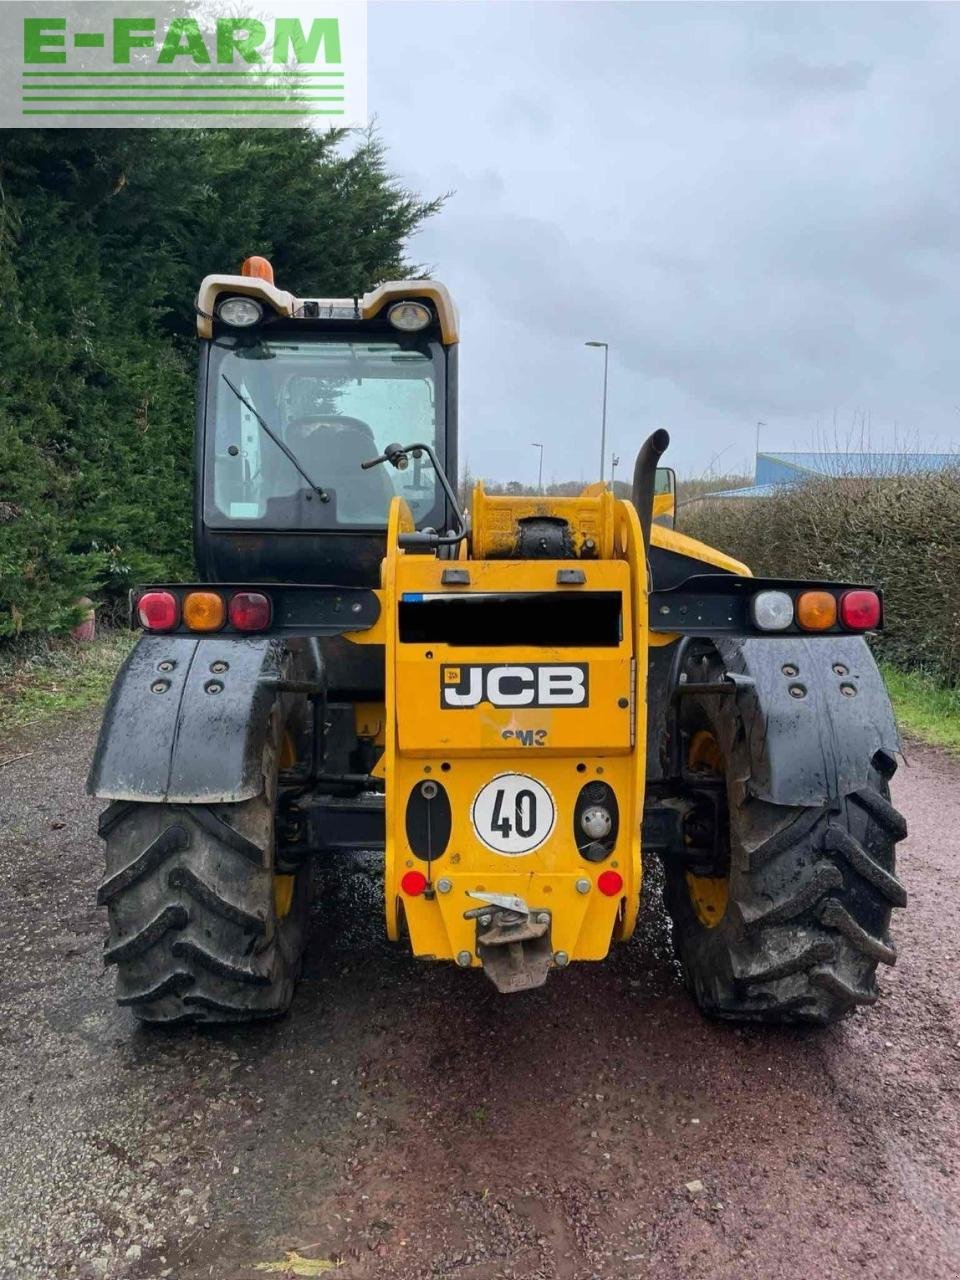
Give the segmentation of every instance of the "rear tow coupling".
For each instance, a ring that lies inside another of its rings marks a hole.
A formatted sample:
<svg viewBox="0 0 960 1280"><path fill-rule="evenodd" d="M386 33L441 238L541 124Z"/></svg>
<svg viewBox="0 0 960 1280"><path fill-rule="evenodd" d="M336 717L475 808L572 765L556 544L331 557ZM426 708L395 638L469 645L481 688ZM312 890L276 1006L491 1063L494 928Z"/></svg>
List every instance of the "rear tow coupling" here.
<svg viewBox="0 0 960 1280"><path fill-rule="evenodd" d="M468 896L485 904L464 913L464 918L476 920L476 952L487 975L500 993L511 993L543 986L553 962L550 934L551 918L550 912L530 907L517 895L476 892L468 892Z"/></svg>

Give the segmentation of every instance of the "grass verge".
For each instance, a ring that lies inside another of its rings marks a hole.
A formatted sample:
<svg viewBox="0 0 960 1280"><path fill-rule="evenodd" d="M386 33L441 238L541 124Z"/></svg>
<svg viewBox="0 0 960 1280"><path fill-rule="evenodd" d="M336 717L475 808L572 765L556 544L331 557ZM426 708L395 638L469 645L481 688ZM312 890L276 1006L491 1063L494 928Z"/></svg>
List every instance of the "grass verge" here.
<svg viewBox="0 0 960 1280"><path fill-rule="evenodd" d="M881 668L901 729L907 734L927 743L960 753L960 689L948 689L931 677L918 672L905 672L884 662Z"/></svg>
<svg viewBox="0 0 960 1280"><path fill-rule="evenodd" d="M102 703L108 693L119 666L131 648L135 638L132 632L103 630L91 644L80 645L70 639L34 638L9 642L0 647L0 736L35 723Z"/></svg>

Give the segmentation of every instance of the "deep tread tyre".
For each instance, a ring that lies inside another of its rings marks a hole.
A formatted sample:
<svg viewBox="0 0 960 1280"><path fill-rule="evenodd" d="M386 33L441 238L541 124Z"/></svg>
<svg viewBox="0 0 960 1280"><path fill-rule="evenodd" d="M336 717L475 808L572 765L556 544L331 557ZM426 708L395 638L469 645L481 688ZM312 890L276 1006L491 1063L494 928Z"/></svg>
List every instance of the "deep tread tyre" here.
<svg viewBox="0 0 960 1280"><path fill-rule="evenodd" d="M279 919L274 908L274 814L276 794L275 734L272 730L264 764L265 789L260 795L239 804L211 806L113 803L101 817L100 832L106 843L106 873L97 898L110 917L104 962L117 965L117 1001L145 1022L168 1023L242 1021L280 1016L291 1004L305 942L310 896L310 862L306 861L297 873L289 912Z"/></svg>
<svg viewBox="0 0 960 1280"><path fill-rule="evenodd" d="M870 765L867 783L834 805L789 808L773 805L750 795L745 745L750 731L731 700L690 697L686 706L687 728L707 728L720 747L727 781L728 863L717 871L728 872L726 908L717 924L707 928L695 908L684 869L667 861L664 894L673 923L674 944L690 991L705 1014L721 1018L773 1022L828 1024L877 999L877 964L894 964L897 954L888 930L892 909L906 905L906 891L895 875L895 844L906 836L906 822L889 800L888 782L897 765L891 756L880 752Z"/></svg>

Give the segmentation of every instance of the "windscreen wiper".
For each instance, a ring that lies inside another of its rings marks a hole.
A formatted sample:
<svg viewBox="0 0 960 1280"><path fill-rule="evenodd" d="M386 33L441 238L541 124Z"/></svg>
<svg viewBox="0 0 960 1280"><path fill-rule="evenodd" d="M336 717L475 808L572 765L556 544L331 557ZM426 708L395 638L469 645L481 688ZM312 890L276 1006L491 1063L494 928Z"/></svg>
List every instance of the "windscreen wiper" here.
<svg viewBox="0 0 960 1280"><path fill-rule="evenodd" d="M224 372L220 375L238 399L254 416L261 428L265 433L285 455L300 475L324 503L330 502L330 495L312 479L290 448L274 433L255 407L232 382Z"/></svg>

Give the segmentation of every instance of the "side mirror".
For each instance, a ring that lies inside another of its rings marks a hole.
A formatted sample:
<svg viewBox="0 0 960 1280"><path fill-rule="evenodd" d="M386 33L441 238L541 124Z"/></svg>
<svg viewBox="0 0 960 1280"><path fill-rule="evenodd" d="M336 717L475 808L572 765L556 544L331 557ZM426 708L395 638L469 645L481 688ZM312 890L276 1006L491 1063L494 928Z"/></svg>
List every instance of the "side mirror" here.
<svg viewBox="0 0 960 1280"><path fill-rule="evenodd" d="M676 522L676 474L672 468L658 467L656 471L653 506L653 522L674 529Z"/></svg>

